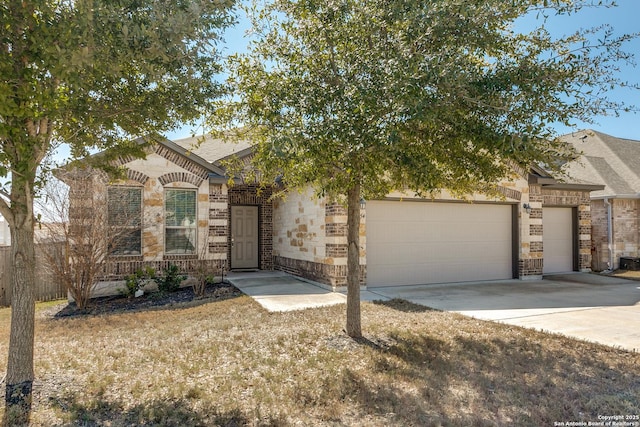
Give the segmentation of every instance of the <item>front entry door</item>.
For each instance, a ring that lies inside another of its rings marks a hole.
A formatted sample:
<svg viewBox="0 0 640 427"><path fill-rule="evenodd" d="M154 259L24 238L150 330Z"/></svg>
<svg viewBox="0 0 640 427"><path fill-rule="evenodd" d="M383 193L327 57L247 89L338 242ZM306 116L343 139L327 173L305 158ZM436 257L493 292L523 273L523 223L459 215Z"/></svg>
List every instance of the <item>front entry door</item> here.
<svg viewBox="0 0 640 427"><path fill-rule="evenodd" d="M231 206L231 236L232 240L231 261L231 269L259 268L258 251L258 206Z"/></svg>

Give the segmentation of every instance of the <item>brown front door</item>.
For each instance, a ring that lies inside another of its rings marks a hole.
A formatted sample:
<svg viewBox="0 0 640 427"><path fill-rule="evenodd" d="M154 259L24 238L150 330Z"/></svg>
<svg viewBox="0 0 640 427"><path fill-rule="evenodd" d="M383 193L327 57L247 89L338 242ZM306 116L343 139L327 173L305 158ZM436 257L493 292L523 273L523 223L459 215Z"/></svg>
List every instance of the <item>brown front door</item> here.
<svg viewBox="0 0 640 427"><path fill-rule="evenodd" d="M231 206L231 236L232 240L231 261L231 269L259 268L258 249L258 206Z"/></svg>

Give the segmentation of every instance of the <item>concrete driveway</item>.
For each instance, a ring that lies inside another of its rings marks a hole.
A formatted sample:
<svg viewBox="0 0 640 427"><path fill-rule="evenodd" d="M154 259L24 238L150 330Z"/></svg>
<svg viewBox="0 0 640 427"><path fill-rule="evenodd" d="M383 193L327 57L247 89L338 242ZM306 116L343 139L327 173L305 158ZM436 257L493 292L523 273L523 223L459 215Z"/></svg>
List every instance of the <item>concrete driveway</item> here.
<svg viewBox="0 0 640 427"><path fill-rule="evenodd" d="M544 280L534 281L506 280L506 281L372 288L362 292L362 299L370 301L399 298L439 310L456 312L481 319L501 322L565 335L635 351L640 351L640 282L624 279L584 273L548 276ZM273 311L282 311L342 303L346 301L346 295L329 291L291 276L276 272L260 272L231 278L231 282L247 294L253 297L266 308Z"/></svg>
<svg viewBox="0 0 640 427"><path fill-rule="evenodd" d="M635 351L640 351L640 282L585 273L549 276L539 281L507 281L377 288L369 291L386 298L400 298L436 309L455 312L481 319L501 322L565 335Z"/></svg>

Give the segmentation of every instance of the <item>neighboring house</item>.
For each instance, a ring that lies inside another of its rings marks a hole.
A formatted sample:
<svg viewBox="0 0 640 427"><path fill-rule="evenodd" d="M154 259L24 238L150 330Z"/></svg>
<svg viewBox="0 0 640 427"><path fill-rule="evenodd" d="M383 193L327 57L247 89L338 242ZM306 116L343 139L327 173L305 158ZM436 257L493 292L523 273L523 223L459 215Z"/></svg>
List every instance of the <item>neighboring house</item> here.
<svg viewBox="0 0 640 427"><path fill-rule="evenodd" d="M639 213L640 209L640 141L618 138L591 130L584 130L563 136L562 139L573 144L582 155L578 160L567 165L567 171L573 179L587 181L604 185L603 189L591 193L593 269L597 271L620 268L620 257L640 257Z"/></svg>
<svg viewBox="0 0 640 427"><path fill-rule="evenodd" d="M301 192L293 191L284 199L270 199L271 191L250 183L237 182L229 187L222 160L234 156L247 162L252 153L248 144L234 144L208 138L196 149L196 137L176 141L162 140L149 151L146 159L121 158L120 165L126 167L128 180L108 183L104 176L95 179L96 190L77 194L106 194L120 201L125 194L127 203L117 202L112 210L125 210L141 220L128 223L131 237L113 250L105 279L117 279L145 263L160 269L172 262L185 270L191 269L190 261L200 258L214 259L225 270L254 269L281 270L319 282L333 289L346 286L347 257L346 208L314 196L310 189ZM541 170L535 168L529 171L522 170L518 179L500 184L504 199L490 199L481 195L473 196L472 202L456 200L445 192L434 199L421 199L400 193L391 194L383 200L364 201L361 232L361 263L364 267L362 280L368 287L540 277L547 273L589 270L591 263L591 232L589 192L602 186L560 183Z"/></svg>

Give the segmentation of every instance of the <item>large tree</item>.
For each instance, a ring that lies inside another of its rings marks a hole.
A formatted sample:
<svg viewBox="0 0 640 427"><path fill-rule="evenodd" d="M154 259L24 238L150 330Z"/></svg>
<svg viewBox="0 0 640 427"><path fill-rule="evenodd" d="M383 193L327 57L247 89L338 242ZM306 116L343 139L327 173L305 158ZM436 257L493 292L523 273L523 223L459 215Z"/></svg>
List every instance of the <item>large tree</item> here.
<svg viewBox="0 0 640 427"><path fill-rule="evenodd" d="M615 75L619 63L633 59L623 51L624 43L636 35L613 36L610 28L587 29L554 40L544 27L544 15L574 14L591 2L564 0L428 0L274 0L262 8L252 8L256 37L247 54L234 57L230 79L235 95L213 120L244 125L242 130L256 141L256 164L269 176L280 175L288 188L312 185L319 194L345 201L348 209L348 291L346 332L353 337L361 336L359 296L359 200L384 196L392 189L408 189L423 195L445 188L458 195L481 191L491 193L499 180L513 176L513 170L543 163L552 169L571 153L554 140L554 125L580 120L588 122L595 116L608 113L624 107L606 97L607 89L626 84ZM525 15L540 14L540 26L527 34L514 31L514 22Z"/></svg>
<svg viewBox="0 0 640 427"><path fill-rule="evenodd" d="M5 177L0 202L0 212L6 219L11 229L13 271L12 284L12 315L6 385L7 414L17 412L26 420L30 412L34 371L33 356L34 334L34 222L33 199L42 168L49 154L62 142L70 145L72 156L83 156L91 148L104 149L116 147L115 155L140 154L140 147L124 141L155 131L166 131L200 116L221 93L221 87L213 81L220 69L219 42L222 31L232 22L232 0L8 0L0 3L0 176Z"/></svg>

